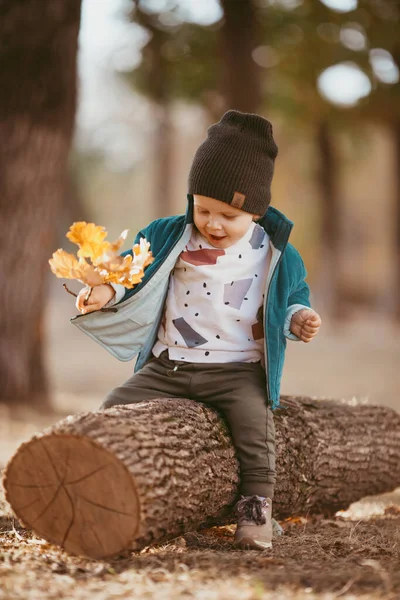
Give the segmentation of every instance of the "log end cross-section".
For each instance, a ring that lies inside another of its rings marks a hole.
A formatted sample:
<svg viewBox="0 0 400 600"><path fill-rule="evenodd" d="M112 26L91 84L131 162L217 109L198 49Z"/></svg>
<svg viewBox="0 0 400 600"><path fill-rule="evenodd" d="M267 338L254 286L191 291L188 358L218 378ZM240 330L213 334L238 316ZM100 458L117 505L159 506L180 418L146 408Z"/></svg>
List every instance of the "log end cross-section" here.
<svg viewBox="0 0 400 600"><path fill-rule="evenodd" d="M138 529L140 508L134 482L122 462L90 439L68 435L42 436L23 445L8 466L5 485L14 510L18 518L42 537L73 554L83 554L96 558L111 556L129 545Z"/></svg>
<svg viewBox="0 0 400 600"><path fill-rule="evenodd" d="M229 512L236 497L239 479L238 465L228 429L217 413L200 403L182 399L159 399L133 405L116 407L103 411L75 415L66 418L21 446L7 466L4 478L6 497L18 518L40 536L74 554L100 558L111 556L128 548L139 550L148 545L197 529L208 519L216 519Z"/></svg>

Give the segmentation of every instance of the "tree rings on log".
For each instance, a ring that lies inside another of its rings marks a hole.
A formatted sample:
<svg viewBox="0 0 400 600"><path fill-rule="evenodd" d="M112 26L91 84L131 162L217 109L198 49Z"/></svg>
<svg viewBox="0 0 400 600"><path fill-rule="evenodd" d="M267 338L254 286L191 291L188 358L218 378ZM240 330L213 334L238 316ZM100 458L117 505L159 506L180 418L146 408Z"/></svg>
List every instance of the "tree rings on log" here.
<svg viewBox="0 0 400 600"><path fill-rule="evenodd" d="M170 398L153 400L99 411L72 415L57 423L19 447L5 469L4 484L6 498L17 516L43 538L62 547L69 553L105 559L128 549L138 551L149 545L195 530L210 520L218 519L230 512L237 495L239 479L238 464L227 426L215 411L200 403L185 399Z"/></svg>
<svg viewBox="0 0 400 600"><path fill-rule="evenodd" d="M120 460L90 439L68 435L48 435L23 444L8 466L5 484L9 500L17 517L38 535L74 554L85 554L93 558L103 558L114 555L129 545L138 530L140 509L137 492L131 475ZM114 535L109 535L111 529Z"/></svg>

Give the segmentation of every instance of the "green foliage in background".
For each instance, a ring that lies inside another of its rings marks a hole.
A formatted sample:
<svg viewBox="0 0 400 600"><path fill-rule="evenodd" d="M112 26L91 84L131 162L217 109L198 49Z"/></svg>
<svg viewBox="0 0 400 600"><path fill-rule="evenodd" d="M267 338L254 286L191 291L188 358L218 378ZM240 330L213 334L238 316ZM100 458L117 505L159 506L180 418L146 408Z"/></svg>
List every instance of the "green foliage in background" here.
<svg viewBox="0 0 400 600"><path fill-rule="evenodd" d="M370 49L379 48L390 52L398 65L400 61L400 6L395 0L360 0L356 9L346 13L334 11L318 0L305 0L298 2L263 0L252 1L257 17L259 44L254 55L260 65L263 84L263 104L297 121L311 121L330 118L347 125L356 117L384 120L398 118L400 114L400 84L384 84L374 74L369 58ZM219 91L221 53L219 35L223 19L211 26L201 26L181 20L180 4L178 0L166 2L164 11L153 12L147 0L135 0L133 4L132 19L148 30L151 36L143 51L143 61L129 77L135 87L145 95L157 101L168 101L178 98L207 104ZM317 86L318 77L326 68L344 62L350 62L358 66L371 80L372 93L350 109L341 109L333 105L320 95ZM365 36L364 49L353 50L345 46L340 39L340 32L345 27L358 31Z"/></svg>

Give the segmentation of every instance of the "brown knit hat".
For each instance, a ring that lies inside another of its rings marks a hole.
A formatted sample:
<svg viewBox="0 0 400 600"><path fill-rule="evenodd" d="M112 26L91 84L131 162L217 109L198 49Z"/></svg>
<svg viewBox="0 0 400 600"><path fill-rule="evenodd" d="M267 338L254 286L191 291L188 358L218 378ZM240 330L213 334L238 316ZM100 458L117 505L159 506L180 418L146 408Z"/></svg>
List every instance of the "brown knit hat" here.
<svg viewBox="0 0 400 600"><path fill-rule="evenodd" d="M278 150L274 141L271 123L261 116L230 110L224 114L220 121L209 128L207 137L196 152L189 175L189 194L197 194L220 200L249 213L263 215L268 208L271 198L270 188L273 175L274 163Z"/></svg>

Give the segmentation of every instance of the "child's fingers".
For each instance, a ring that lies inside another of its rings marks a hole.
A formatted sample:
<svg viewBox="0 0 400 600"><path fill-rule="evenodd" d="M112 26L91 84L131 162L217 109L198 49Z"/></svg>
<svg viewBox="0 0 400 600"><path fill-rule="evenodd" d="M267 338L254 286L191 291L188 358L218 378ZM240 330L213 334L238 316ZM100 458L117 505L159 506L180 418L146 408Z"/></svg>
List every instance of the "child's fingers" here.
<svg viewBox="0 0 400 600"><path fill-rule="evenodd" d="M87 305L83 305L80 311L83 314L96 311L100 309L101 307L101 305L97 302L93 302L92 304L88 303Z"/></svg>
<svg viewBox="0 0 400 600"><path fill-rule="evenodd" d="M315 325L319 326L321 324L321 320L319 316L320 315L314 314L306 319L306 323L310 325Z"/></svg>
<svg viewBox="0 0 400 600"><path fill-rule="evenodd" d="M94 304L89 306L89 305L84 307L81 311L82 314L84 314L96 311L100 309L100 305L98 304Z"/></svg>
<svg viewBox="0 0 400 600"><path fill-rule="evenodd" d="M79 293L76 302L76 307L81 313L90 312L97 310L98 301L90 296L88 300L86 300L89 290L84 288Z"/></svg>
<svg viewBox="0 0 400 600"><path fill-rule="evenodd" d="M302 335L304 335L306 337L313 337L315 334L315 332L311 331L307 331L306 329L302 328Z"/></svg>
<svg viewBox="0 0 400 600"><path fill-rule="evenodd" d="M301 333L300 339L305 342L310 342L315 336L315 334L311 334L304 332Z"/></svg>
<svg viewBox="0 0 400 600"><path fill-rule="evenodd" d="M80 293L77 297L76 302L75 304L77 309L80 311L84 308L84 301L85 297L84 295Z"/></svg>
<svg viewBox="0 0 400 600"><path fill-rule="evenodd" d="M305 341L309 341L315 337L319 331L319 327L312 327L305 325L303 325L301 329L301 339L303 339L303 336Z"/></svg>
<svg viewBox="0 0 400 600"><path fill-rule="evenodd" d="M309 325L307 321L306 324L303 325L303 330L308 332L310 333L314 333L318 331L319 329L319 325Z"/></svg>
<svg viewBox="0 0 400 600"><path fill-rule="evenodd" d="M85 295L83 302L85 307L93 306L98 304L98 300L94 298L90 297L86 301L86 297Z"/></svg>
<svg viewBox="0 0 400 600"><path fill-rule="evenodd" d="M307 311L306 313L299 312L299 317L295 325L299 327L299 331L296 335L304 342L309 342L315 337L319 330L321 324L321 320L319 315L311 311ZM295 320L297 315L296 314L294 318Z"/></svg>
<svg viewBox="0 0 400 600"><path fill-rule="evenodd" d="M312 312L307 310L307 311L304 310L297 313L303 322L309 321L312 322L316 321L318 319L318 315Z"/></svg>

